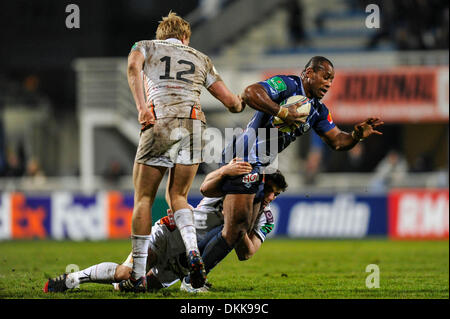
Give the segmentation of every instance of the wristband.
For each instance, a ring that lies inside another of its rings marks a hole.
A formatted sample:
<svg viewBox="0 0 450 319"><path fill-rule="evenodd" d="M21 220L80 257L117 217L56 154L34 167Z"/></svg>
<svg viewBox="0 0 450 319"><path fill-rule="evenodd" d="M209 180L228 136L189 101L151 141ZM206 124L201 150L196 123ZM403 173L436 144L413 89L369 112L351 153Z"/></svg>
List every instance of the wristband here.
<svg viewBox="0 0 450 319"><path fill-rule="evenodd" d="M288 108L282 107L280 107L279 112L278 110L277 117L278 117L283 120L285 120L289 113L289 112Z"/></svg>
<svg viewBox="0 0 450 319"><path fill-rule="evenodd" d="M358 133L355 132L355 131L354 129L351 133L352 138L357 141L360 142L361 142L365 139L364 138L360 137L357 136Z"/></svg>

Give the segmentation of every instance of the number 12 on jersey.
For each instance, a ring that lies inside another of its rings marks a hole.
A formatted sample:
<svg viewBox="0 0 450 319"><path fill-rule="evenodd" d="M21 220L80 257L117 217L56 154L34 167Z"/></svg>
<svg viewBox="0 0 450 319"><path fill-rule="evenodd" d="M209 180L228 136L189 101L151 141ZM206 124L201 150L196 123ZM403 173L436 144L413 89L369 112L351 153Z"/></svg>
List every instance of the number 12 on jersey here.
<svg viewBox="0 0 450 319"><path fill-rule="evenodd" d="M186 65L190 67L187 69L176 72L176 79L179 80L186 82L190 84L194 82L193 81L183 77L183 75L192 74L194 74L195 70L195 66L192 62L185 60L179 60L178 59L177 64L182 65ZM169 56L164 56L164 57L160 59L160 61L165 63L165 74L160 76L160 79L167 79L165 80L175 79L174 77L170 76L171 66L171 57Z"/></svg>

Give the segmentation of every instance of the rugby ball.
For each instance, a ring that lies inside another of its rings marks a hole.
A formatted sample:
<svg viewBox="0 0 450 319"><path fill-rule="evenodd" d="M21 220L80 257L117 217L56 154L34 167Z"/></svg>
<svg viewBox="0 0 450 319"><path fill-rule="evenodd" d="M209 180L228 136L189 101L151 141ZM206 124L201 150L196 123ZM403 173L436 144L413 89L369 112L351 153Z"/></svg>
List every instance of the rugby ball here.
<svg viewBox="0 0 450 319"><path fill-rule="evenodd" d="M279 104L283 107L289 107L294 104L300 103L300 106L296 108L298 113L307 113L308 115L302 117L299 119L306 121L309 114L311 108L311 104L310 100L306 97L301 95L296 95L288 98ZM298 127L295 125L289 125L283 122L284 121L275 115L273 122L274 126L283 132L290 132L296 129Z"/></svg>

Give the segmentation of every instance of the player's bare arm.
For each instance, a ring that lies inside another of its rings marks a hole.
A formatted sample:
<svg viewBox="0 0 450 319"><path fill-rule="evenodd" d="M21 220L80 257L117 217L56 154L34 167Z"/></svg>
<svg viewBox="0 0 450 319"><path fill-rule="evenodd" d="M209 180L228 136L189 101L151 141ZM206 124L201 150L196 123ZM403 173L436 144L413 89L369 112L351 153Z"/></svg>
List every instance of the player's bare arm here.
<svg viewBox="0 0 450 319"><path fill-rule="evenodd" d="M208 87L208 91L216 98L224 104L230 112L235 113L239 113L243 111L245 107L245 104L240 96L234 94L227 88L226 84L222 81L217 81Z"/></svg>
<svg viewBox="0 0 450 319"><path fill-rule="evenodd" d="M246 104L255 109L272 115L280 117L283 121L289 124L294 124L297 122L304 122L301 118L309 114L303 113L298 113L297 108L300 104L291 105L289 108L285 108L274 102L269 96L264 88L261 84L255 83L245 88L245 89L242 95L243 100Z"/></svg>
<svg viewBox="0 0 450 319"><path fill-rule="evenodd" d="M148 126L154 123L154 118L146 105L144 94L144 85L142 80L141 73L145 61L144 56L141 52L137 51L132 51L128 58L127 77L129 86L135 101L138 112L138 120L144 130Z"/></svg>
<svg viewBox="0 0 450 319"><path fill-rule="evenodd" d="M247 162L243 162L238 158L234 158L231 162L212 172L207 175L201 186L200 190L203 195L207 197L220 197L224 195L221 190L221 186L223 181L225 177L230 176L236 176L250 173L252 169L252 165Z"/></svg>
<svg viewBox="0 0 450 319"><path fill-rule="evenodd" d="M262 244L262 242L260 238L252 231L250 235L249 234L245 234L243 238L237 243L235 247L235 251L237 256L240 261L244 261L250 259L260 248Z"/></svg>
<svg viewBox="0 0 450 319"><path fill-rule="evenodd" d="M368 137L373 134L382 135L382 133L376 129L385 123L378 118L370 118L365 121L354 126L354 130L350 133L345 132L336 127L325 133L321 136L324 141L334 150L339 151L344 151L348 150L352 148L360 141Z"/></svg>

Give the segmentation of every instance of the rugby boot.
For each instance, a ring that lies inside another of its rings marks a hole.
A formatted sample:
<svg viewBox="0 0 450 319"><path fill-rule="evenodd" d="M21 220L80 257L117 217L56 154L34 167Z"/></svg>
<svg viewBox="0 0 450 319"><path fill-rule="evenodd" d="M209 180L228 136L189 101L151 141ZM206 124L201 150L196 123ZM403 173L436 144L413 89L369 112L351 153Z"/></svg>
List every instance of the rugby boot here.
<svg viewBox="0 0 450 319"><path fill-rule="evenodd" d="M66 285L66 281L67 275L66 273L54 278L49 278L44 287L43 290L45 293L52 292L63 292L69 289Z"/></svg>
<svg viewBox="0 0 450 319"><path fill-rule="evenodd" d="M206 273L203 261L198 251L193 250L189 252L188 257L188 264L190 272L190 281L193 288L199 288L204 286L206 279Z"/></svg>
<svg viewBox="0 0 450 319"><path fill-rule="evenodd" d="M147 285L145 276L144 276L137 279L135 279L131 277L127 280L122 280L118 285L118 290L122 292L137 292L141 293L142 292L146 292L146 287Z"/></svg>
<svg viewBox="0 0 450 319"><path fill-rule="evenodd" d="M191 284L186 281L186 278L183 278L182 283L181 281L180 291L184 291L190 293L207 293L211 287L212 285L206 281L204 285L205 286L203 286L199 288L193 288Z"/></svg>

